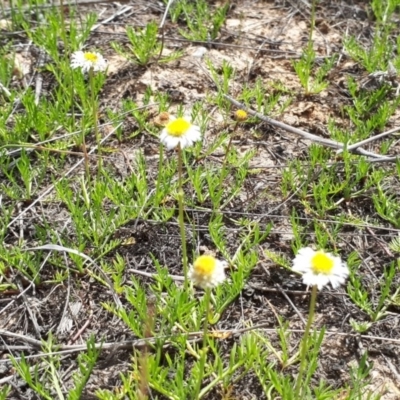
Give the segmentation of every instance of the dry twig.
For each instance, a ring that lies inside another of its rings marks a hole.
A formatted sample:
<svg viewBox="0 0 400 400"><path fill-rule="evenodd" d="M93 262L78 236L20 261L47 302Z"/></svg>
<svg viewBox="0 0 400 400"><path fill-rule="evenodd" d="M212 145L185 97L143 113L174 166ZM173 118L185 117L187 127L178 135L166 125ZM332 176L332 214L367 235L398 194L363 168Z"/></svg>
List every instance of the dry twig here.
<svg viewBox="0 0 400 400"><path fill-rule="evenodd" d="M281 122L268 117L262 114L250 109L243 104L234 99L227 95L223 95L226 99L239 108L247 111L251 115L255 116L263 121L268 123L273 126L280 128L314 142L320 143L326 146L338 149L342 149L346 146L343 143L328 139L323 138L297 128L291 126ZM391 158L373 153L365 150L361 148L356 148L358 149L354 149L356 153L379 159L379 160L384 161L391 161Z"/></svg>

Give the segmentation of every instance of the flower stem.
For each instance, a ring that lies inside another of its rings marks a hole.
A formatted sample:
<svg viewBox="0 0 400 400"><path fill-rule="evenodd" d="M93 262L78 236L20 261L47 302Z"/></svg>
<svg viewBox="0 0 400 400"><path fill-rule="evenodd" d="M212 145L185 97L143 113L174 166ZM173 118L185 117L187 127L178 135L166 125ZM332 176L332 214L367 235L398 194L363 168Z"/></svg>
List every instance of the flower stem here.
<svg viewBox="0 0 400 400"><path fill-rule="evenodd" d="M199 399L199 397L202 381L204 375L204 371L206 359L208 342L208 323L210 311L211 288L206 288L204 297L205 311L205 316L203 330L203 347L201 351L200 357L199 370L199 374L195 391L193 399L195 400Z"/></svg>
<svg viewBox="0 0 400 400"><path fill-rule="evenodd" d="M233 136L239 125L239 121L238 120L235 124L233 129L230 135L229 141L225 151L225 155L223 160L222 169L224 169L225 165L226 164L228 155L231 147L232 141Z"/></svg>
<svg viewBox="0 0 400 400"><path fill-rule="evenodd" d="M225 171L226 166L228 157L230 150L232 144L233 136L239 125L239 121L238 120L235 124L233 129L230 135L227 147L226 146L225 154L222 165L220 175L220 181L219 183L221 187L226 176Z"/></svg>
<svg viewBox="0 0 400 400"><path fill-rule="evenodd" d="M97 108L96 95L94 77L94 73L93 68L90 68L89 72L89 76L91 92L91 98L92 106L93 118L95 134L97 146L98 158L98 173L100 173L102 165L101 150L100 145L101 147L101 140L98 127L98 119Z"/></svg>
<svg viewBox="0 0 400 400"><path fill-rule="evenodd" d="M162 169L164 168L163 153L163 145L161 144L160 143L159 158L158 172L157 179L155 196L156 202L156 206L160 206L159 205L162 199L159 199L160 193L161 181L160 177L162 176Z"/></svg>
<svg viewBox="0 0 400 400"><path fill-rule="evenodd" d="M308 45L312 47L312 38L313 32L315 28L315 24L316 6L316 0L312 0L311 20L311 26L309 34L309 41Z"/></svg>
<svg viewBox="0 0 400 400"><path fill-rule="evenodd" d="M188 263L187 256L186 241L184 219L184 196L182 178L183 172L182 149L179 143L178 148L178 195L179 217L179 221L180 231L182 246L183 272L184 272L184 289L187 290L188 288Z"/></svg>
<svg viewBox="0 0 400 400"><path fill-rule="evenodd" d="M86 144L85 133L85 129L82 129L81 139L82 141L81 147L82 145L82 151L84 156L85 166L85 175L88 180L90 179L89 157L88 154Z"/></svg>
<svg viewBox="0 0 400 400"><path fill-rule="evenodd" d="M69 54L69 41L67 40L66 29L65 19L64 12L65 12L64 7L64 1L62 0L60 0L60 17L61 25L60 23L61 30L60 28L62 38L63 40L64 46L66 50L66 54L70 55Z"/></svg>
<svg viewBox="0 0 400 400"><path fill-rule="evenodd" d="M306 357L308 345L308 341L310 329L314 318L316 301L317 293L317 287L315 284L312 288L311 297L310 303L309 314L305 330L304 335L302 339L300 354L300 367L296 382L294 399L299 399L303 398L302 395L302 381L307 362Z"/></svg>

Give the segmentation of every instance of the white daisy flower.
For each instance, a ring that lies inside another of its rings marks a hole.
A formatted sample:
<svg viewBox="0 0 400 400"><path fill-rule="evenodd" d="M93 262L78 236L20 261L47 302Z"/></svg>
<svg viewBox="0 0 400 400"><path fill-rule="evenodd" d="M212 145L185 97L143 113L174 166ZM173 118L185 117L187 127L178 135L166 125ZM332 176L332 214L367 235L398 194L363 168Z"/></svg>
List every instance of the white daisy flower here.
<svg viewBox="0 0 400 400"><path fill-rule="evenodd" d="M344 283L349 274L349 271L346 263L341 260L340 257L335 256L322 250L316 251L308 247L300 249L293 262L293 271L299 272L303 273L303 283L309 286L317 286L319 290L321 289L329 283L335 288L338 287Z"/></svg>
<svg viewBox="0 0 400 400"><path fill-rule="evenodd" d="M201 140L201 135L199 126L194 125L185 118L176 118L171 116L170 120L161 133L160 137L160 141L170 150L178 146L179 144L182 149L189 146L193 145L194 142Z"/></svg>
<svg viewBox="0 0 400 400"><path fill-rule="evenodd" d="M82 72L88 72L91 68L94 71L104 71L107 66L107 62L102 55L96 52L91 52L77 51L72 54L71 59L71 66L73 69L80 68L82 69Z"/></svg>
<svg viewBox="0 0 400 400"><path fill-rule="evenodd" d="M209 288L213 288L217 286L223 282L226 278L225 273L226 262L218 260L210 255L202 255L197 258L191 267L189 271L188 277L195 285L200 287L204 289Z"/></svg>

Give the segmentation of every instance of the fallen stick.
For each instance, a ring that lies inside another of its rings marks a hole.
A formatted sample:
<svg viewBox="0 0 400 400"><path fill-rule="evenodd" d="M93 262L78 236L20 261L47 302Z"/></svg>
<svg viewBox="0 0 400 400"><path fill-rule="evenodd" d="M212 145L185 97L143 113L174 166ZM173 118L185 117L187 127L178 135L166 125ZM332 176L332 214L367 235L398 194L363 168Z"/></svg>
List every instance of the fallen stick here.
<svg viewBox="0 0 400 400"><path fill-rule="evenodd" d="M350 151L355 149L365 144L367 144L373 141L400 131L400 127L397 127L390 130L374 136L355 143L347 146L347 150ZM341 149L336 152L339 154L344 150L342 149Z"/></svg>
<svg viewBox="0 0 400 400"><path fill-rule="evenodd" d="M346 147L344 143L339 142L332 140L323 138L302 130L273 119L255 111L250 109L243 104L234 99L228 95L224 95L224 97L237 107L244 110L250 114L268 123L273 126L280 128L309 140L326 145L326 146L342 150ZM372 152L370 152L358 147L354 149L356 153L367 156L376 158L380 160L384 160L391 161L391 157L382 156Z"/></svg>

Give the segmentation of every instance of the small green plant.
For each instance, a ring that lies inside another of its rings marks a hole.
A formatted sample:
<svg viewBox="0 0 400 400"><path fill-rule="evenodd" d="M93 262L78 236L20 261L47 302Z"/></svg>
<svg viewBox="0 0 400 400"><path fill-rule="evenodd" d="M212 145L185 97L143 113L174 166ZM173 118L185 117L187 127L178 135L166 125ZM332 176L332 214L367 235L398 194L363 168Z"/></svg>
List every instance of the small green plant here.
<svg viewBox="0 0 400 400"><path fill-rule="evenodd" d="M23 27L31 39L36 45L45 50L47 54L51 56L52 60L57 63L63 60L68 60L71 52L81 48L88 38L93 27L97 19L97 14L91 12L83 18L79 31L75 23L71 23L68 28L64 26L60 16L64 9L60 12L60 8L54 8L45 14L45 21L32 29L30 20L26 19L23 23ZM59 42L60 38L64 41L66 48L72 50L61 53L59 49ZM73 7L70 7L70 18L74 19L76 11ZM39 20L43 20L43 15L40 15Z"/></svg>
<svg viewBox="0 0 400 400"><path fill-rule="evenodd" d="M264 394L270 398L275 398L278 396L283 399L313 399L324 400L333 398L340 392L337 390L332 390L327 383L321 381L317 387L311 388L309 383L317 367L319 352L324 332L316 333L311 336L309 345L307 358L309 367L302 382L302 394L300 398L296 390L292 377L284 373L284 366L290 366L298 357L298 353L290 357L287 361L288 363L283 366L277 363L274 359L275 357L279 359L281 355L286 353L288 349L285 348L288 335L285 327L281 327L280 331L280 341L283 347L280 351L274 349L268 340L262 336L256 333L256 347L258 348L256 361L252 367L262 387Z"/></svg>
<svg viewBox="0 0 400 400"><path fill-rule="evenodd" d="M12 358L11 360L17 372L32 389L44 399L49 400L56 398L61 400L65 399L62 388L63 384L58 373L61 358L59 354L53 352L57 349L57 345L53 342L54 338L50 335L47 342L43 342L43 351L45 354L42 359L40 370L38 364L32 367L23 355L19 360ZM79 371L73 374L74 387L68 392L67 400L78 400L80 399L97 360L100 350L96 348L94 337L91 337L87 342L87 353L80 354L78 358Z"/></svg>
<svg viewBox="0 0 400 400"><path fill-rule="evenodd" d="M308 46L303 52L299 61L294 61L293 64L295 71L299 78L301 84L305 90L305 95L317 94L324 90L329 85L329 81L326 79L328 73L332 68L336 60L336 57L329 57L325 59L320 67L314 71L316 64L316 55L312 46Z"/></svg>
<svg viewBox="0 0 400 400"><path fill-rule="evenodd" d="M389 244L389 248L393 251L397 253L400 253L400 236L396 236L398 237L393 238L391 242Z"/></svg>
<svg viewBox="0 0 400 400"><path fill-rule="evenodd" d="M372 327L373 323L368 321L357 321L353 319L350 319L349 322L353 330L358 333L362 334L366 332Z"/></svg>
<svg viewBox="0 0 400 400"><path fill-rule="evenodd" d="M209 59L206 59L206 64L210 72L212 78L218 88L218 93L219 95L217 99L220 102L223 98L222 94L228 94L231 82L235 76L235 70L230 63L225 60L223 60L221 67L217 69Z"/></svg>
<svg viewBox="0 0 400 400"><path fill-rule="evenodd" d="M313 38L312 38L315 27L316 7L317 0L312 0L311 25L307 47L303 51L299 61L294 61L293 64L295 71L299 78L301 84L305 90L305 95L317 94L324 90L328 85L329 83L326 79L327 74L332 68L336 60L336 56L327 57L319 68L313 73L313 70L316 64L316 54L313 45Z"/></svg>
<svg viewBox="0 0 400 400"><path fill-rule="evenodd" d="M376 211L380 217L390 222L394 227L399 228L400 226L400 204L398 200L397 194L391 192L389 188L385 190L380 184L377 184L377 193L372 197Z"/></svg>
<svg viewBox="0 0 400 400"><path fill-rule="evenodd" d="M400 292L400 288L392 289L394 280L398 271L398 267L395 262L394 262L384 269L383 278L377 289L377 298L372 298L370 292L354 274L350 275L350 284L348 287L348 292L350 297L353 301L356 304L369 315L372 323L380 320L386 315L388 307L397 301Z"/></svg>
<svg viewBox="0 0 400 400"><path fill-rule="evenodd" d="M184 15L185 22L187 26L187 30L179 29L180 34L187 39L198 41L205 41L214 40L217 38L218 34L226 19L229 8L229 3L227 3L221 7L218 7L214 10L210 9L207 0L198 0L195 2L191 2L187 0L182 0L180 7L180 16Z"/></svg>
<svg viewBox="0 0 400 400"><path fill-rule="evenodd" d="M391 33L395 26L395 21L393 18L396 9L400 4L400 0L372 0L371 5L374 15L377 21L373 34L372 44L367 47L354 37L352 36L346 38L344 44L347 51L354 59L361 63L366 70L370 73L388 70L388 64L391 60L395 66L399 66L400 57L397 53L395 60L393 57L393 51L398 45L399 41L395 42Z"/></svg>
<svg viewBox="0 0 400 400"><path fill-rule="evenodd" d="M6 385L1 389L0 390L0 400L6 400L11 391L11 386L7 385Z"/></svg>
<svg viewBox="0 0 400 400"><path fill-rule="evenodd" d="M353 105L342 108L349 116L355 127L355 135L352 133L352 140L357 140L364 139L370 136L373 131L381 131L387 123L391 115L398 106L400 102L397 98L391 98L392 87L387 84L383 84L375 90L369 91L360 90L358 85L353 79L349 78L348 83L348 88L353 100Z"/></svg>
<svg viewBox="0 0 400 400"><path fill-rule="evenodd" d="M103 84L105 80L105 76L100 77L100 80L94 77L100 72L104 72L107 67L107 63L101 54L96 52L89 52L77 51L72 54L71 68L80 69L82 73L88 72L90 87L90 98L88 106L90 107L92 111L94 131L97 143L98 163L98 171L101 171L102 158L101 157L101 139L99 131L97 95L100 89L98 84L99 80ZM84 128L82 131L82 146L85 159L85 166L86 176L89 180L90 173L89 166L89 160L85 140Z"/></svg>
<svg viewBox="0 0 400 400"><path fill-rule="evenodd" d="M136 29L132 27L128 27L126 31L130 44L128 47L128 51L118 43L115 42L111 43L112 47L120 54L132 62L145 66L153 62L168 62L177 59L183 54L178 51L173 52L167 56L163 56L160 54L162 50L162 44L158 37L158 25L154 22L150 22L142 29Z"/></svg>
<svg viewBox="0 0 400 400"><path fill-rule="evenodd" d="M13 71L18 71L15 59L15 55L13 54L12 49L8 46L6 46L0 50L0 96L7 96L7 92L10 93L9 91L5 92L3 88L7 88L10 85L13 74Z"/></svg>
<svg viewBox="0 0 400 400"><path fill-rule="evenodd" d="M373 363L368 360L368 354L366 351L362 356L357 364L351 368L350 375L351 373L351 382L348 389L347 393L348 399L357 399L364 398L368 400L379 400L382 396L379 394L374 395L373 393L366 389L370 382L369 375L373 367Z"/></svg>

